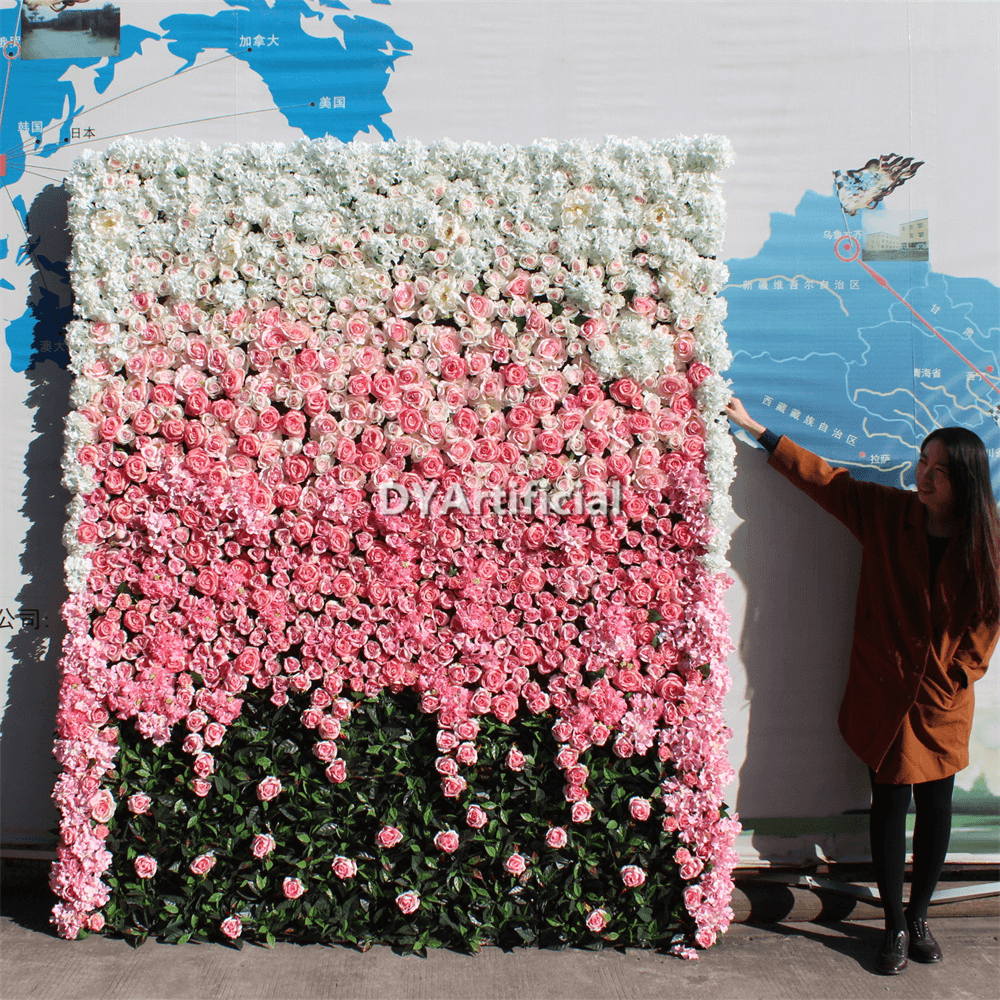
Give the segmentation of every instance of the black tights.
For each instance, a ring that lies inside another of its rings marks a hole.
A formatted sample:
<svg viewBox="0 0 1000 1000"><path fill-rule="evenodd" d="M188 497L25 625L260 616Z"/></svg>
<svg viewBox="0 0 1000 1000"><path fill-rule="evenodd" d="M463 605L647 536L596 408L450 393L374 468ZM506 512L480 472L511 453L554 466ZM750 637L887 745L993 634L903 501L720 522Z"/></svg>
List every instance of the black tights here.
<svg viewBox="0 0 1000 1000"><path fill-rule="evenodd" d="M876 878L884 909L886 928L893 931L906 929L905 917L926 918L929 903L943 867L951 833L951 805L954 777L908 785L879 784L869 768L872 796L870 823L871 850ZM905 824L911 797L911 786L916 808L916 815L913 840L913 861L910 899L904 914L902 898L906 855Z"/></svg>

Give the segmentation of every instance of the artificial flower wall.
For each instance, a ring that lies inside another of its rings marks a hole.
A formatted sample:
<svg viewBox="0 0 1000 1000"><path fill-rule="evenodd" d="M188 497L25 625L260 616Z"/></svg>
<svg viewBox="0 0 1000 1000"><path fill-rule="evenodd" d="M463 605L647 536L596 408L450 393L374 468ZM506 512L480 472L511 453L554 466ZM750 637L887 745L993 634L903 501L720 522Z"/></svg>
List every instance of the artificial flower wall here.
<svg viewBox="0 0 1000 1000"><path fill-rule="evenodd" d="M310 143L212 148L175 142L123 142L80 159L71 180L76 320L67 332L76 376L67 431L65 478L74 495L66 535L69 596L56 752L63 769L54 794L62 814L54 920L65 938L106 928L134 939L313 940L475 948L484 943L647 943L690 957L728 927L736 818L728 816L721 790L731 778L721 706L729 683L724 530L734 452L719 416L725 399L721 245L723 214L717 174L731 159L727 141L713 137L656 142L540 143L530 146Z"/></svg>

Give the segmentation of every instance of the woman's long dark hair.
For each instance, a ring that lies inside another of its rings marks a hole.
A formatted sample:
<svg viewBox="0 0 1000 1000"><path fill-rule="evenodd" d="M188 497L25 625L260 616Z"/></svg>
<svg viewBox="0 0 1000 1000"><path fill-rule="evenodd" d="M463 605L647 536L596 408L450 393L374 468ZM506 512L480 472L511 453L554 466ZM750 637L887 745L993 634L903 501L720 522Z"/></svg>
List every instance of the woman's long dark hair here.
<svg viewBox="0 0 1000 1000"><path fill-rule="evenodd" d="M973 432L963 427L944 427L932 431L921 445L921 452L933 440L940 440L948 454L950 480L954 496L955 535L961 546L963 561L974 602L978 621L996 624L1000 618L1000 517L992 490L988 455L982 440Z"/></svg>

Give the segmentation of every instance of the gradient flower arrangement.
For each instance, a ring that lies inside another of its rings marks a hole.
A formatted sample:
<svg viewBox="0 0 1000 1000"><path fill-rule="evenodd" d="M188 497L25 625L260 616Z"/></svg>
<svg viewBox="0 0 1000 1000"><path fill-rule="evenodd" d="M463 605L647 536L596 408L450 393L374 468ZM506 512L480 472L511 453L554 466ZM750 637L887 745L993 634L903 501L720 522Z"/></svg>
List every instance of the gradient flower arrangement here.
<svg viewBox="0 0 1000 1000"><path fill-rule="evenodd" d="M154 749L176 744L187 761L186 790L208 801L231 766L226 742L248 699L299 712L302 748L331 785L351 785L344 744L359 706L388 692L416 691L420 711L435 718L439 793L454 804L453 827L425 833L426 851L446 857L489 821L471 786L483 720L551 719L551 763L563 772L563 799L547 802L547 849L564 850L572 831L595 821L588 763L594 754L657 759L667 776L627 803L631 818L676 836L674 859L694 937L672 943L687 958L729 926L736 819L726 816L721 791L731 778L721 706L728 687L725 534L734 451L719 417L727 392L720 250L723 217L716 173L731 160L725 139L543 144L524 146L315 143L217 148L128 140L80 159L72 176L73 280L79 317L67 331L76 377L67 432L65 478L74 495L67 532L67 625L56 751L62 770L54 795L62 814L54 919L63 937L103 928L112 859L106 841L116 816L143 817L157 799L154 786L117 800L116 757L125 723ZM615 900L591 899L583 933L602 936L615 924ZM282 801L283 774L270 773L243 792L261 804ZM625 893L665 875L628 863L617 875ZM529 883L532 859L514 850L500 859L505 874ZM211 845L193 845L189 873L207 877L217 862ZM361 879L356 857L329 858L330 879ZM422 911L420 892L401 885L394 902L403 917ZM245 934L246 918L220 911L215 926L229 940ZM136 878L156 880L158 859L130 848ZM246 848L258 860L276 850L275 837L262 828ZM296 901L308 888L292 870L278 881L284 900ZM387 820L376 835L378 849L391 850L404 834ZM524 754L512 742L502 761L509 774L524 770ZM412 502L388 509L388 492Z"/></svg>

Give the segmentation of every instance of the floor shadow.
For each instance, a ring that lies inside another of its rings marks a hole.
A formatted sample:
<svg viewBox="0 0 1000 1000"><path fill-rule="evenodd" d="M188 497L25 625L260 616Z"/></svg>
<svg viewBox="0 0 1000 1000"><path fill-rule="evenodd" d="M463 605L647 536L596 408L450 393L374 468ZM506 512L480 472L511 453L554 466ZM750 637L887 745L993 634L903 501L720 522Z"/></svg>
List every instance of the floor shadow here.
<svg viewBox="0 0 1000 1000"><path fill-rule="evenodd" d="M68 194L64 187L48 186L36 197L27 216L29 254L36 267L29 298L34 327L31 362L24 375L30 387L25 403L34 413L30 441L25 456L22 514L29 522L21 555L21 573L27 580L17 596L17 608L11 610L20 623L6 643L12 661L0 742L0 787L3 791L4 841L35 844L53 840L57 815L44 790L52 789L57 771L51 750L59 686L59 663L64 630L59 611L66 596L62 537L69 494L61 485L64 420L70 408L69 392L72 376L68 370L64 331L73 314L66 262L70 254L70 236L67 229Z"/></svg>
<svg viewBox="0 0 1000 1000"><path fill-rule="evenodd" d="M867 806L867 777L863 766L847 748L837 730L836 719L847 674L861 548L848 531L766 464L766 452L738 441L738 474L732 489L733 510L742 521L733 536L728 557L746 592L746 605L737 653L745 668L749 709L746 757L741 769L737 806L742 818L830 816ZM769 838L754 836L754 846L767 856Z"/></svg>
<svg viewBox="0 0 1000 1000"><path fill-rule="evenodd" d="M773 933L791 937L798 937L814 941L845 957L853 959L866 971L874 975L882 976L877 971L875 963L877 948L883 934L882 928L861 925L848 922L825 923L825 928L836 930L838 935L831 934L826 930L812 929L808 926L777 923L762 926Z"/></svg>

